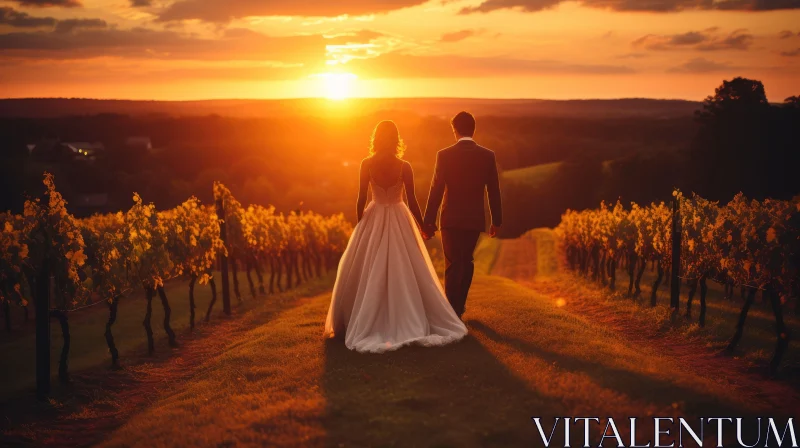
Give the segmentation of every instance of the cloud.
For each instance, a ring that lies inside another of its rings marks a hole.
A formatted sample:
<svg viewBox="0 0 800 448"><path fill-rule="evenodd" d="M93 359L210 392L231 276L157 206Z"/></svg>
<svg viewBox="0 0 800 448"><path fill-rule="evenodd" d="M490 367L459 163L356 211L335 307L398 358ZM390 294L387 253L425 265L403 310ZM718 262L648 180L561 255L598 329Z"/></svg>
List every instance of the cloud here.
<svg viewBox="0 0 800 448"><path fill-rule="evenodd" d="M329 44L346 44L368 42L383 37L387 36L386 34L381 32L367 29L362 29L360 30L354 30L333 34L323 34Z"/></svg>
<svg viewBox="0 0 800 448"><path fill-rule="evenodd" d="M703 31L693 31L671 35L658 35L650 34L639 38L632 42L633 46L649 50L660 51L683 49L688 49L701 51L746 50L753 44L754 36L743 29L736 30L726 36L717 36L717 28L710 28Z"/></svg>
<svg viewBox="0 0 800 448"><path fill-rule="evenodd" d="M687 61L687 62L676 67L671 68L667 71L671 73L693 73L691 74L704 73L724 72L737 69L738 68L728 64L715 62L704 58L697 58Z"/></svg>
<svg viewBox="0 0 800 448"><path fill-rule="evenodd" d="M784 51L780 52L781 55L785 57L796 57L800 56L800 48L799 48L792 50L788 51Z"/></svg>
<svg viewBox="0 0 800 448"><path fill-rule="evenodd" d="M126 58L139 58L185 60L251 60L293 63L322 62L325 56L325 39L319 35L274 37L245 29L229 29L216 38L206 38L174 31L165 31L142 28L125 29L107 28L85 28L86 22L73 27L71 33L49 32L16 32L0 34L0 55L24 59L77 59L110 56Z"/></svg>
<svg viewBox="0 0 800 448"><path fill-rule="evenodd" d="M466 39L480 33L480 31L469 29L458 31L443 34L439 40L442 42L449 43L458 42Z"/></svg>
<svg viewBox="0 0 800 448"><path fill-rule="evenodd" d="M713 38L709 41L697 46L697 49L703 51L709 51L728 50L732 49L739 50L747 50L752 44L755 37L751 34L747 33L745 29L742 29L734 31L724 38L719 39Z"/></svg>
<svg viewBox="0 0 800 448"><path fill-rule="evenodd" d="M391 52L373 58L355 59L343 65L345 69L374 78L459 78L526 75L537 74L592 74L601 75L634 73L634 70L627 66L582 64L548 60L533 60L498 57L470 57L451 55L422 56Z"/></svg>
<svg viewBox="0 0 800 448"><path fill-rule="evenodd" d="M785 39L794 37L795 35L792 31L786 30L779 32L778 37L781 39Z"/></svg>
<svg viewBox="0 0 800 448"><path fill-rule="evenodd" d="M645 53L640 53L635 52L631 53L623 54L617 57L620 59L640 59L648 57L649 56Z"/></svg>
<svg viewBox="0 0 800 448"><path fill-rule="evenodd" d="M78 29L101 28L107 28L108 24L104 20L91 18L58 20L51 17L36 17L9 7L0 7L0 25L5 25L16 28L53 28L54 33L69 33Z"/></svg>
<svg viewBox="0 0 800 448"><path fill-rule="evenodd" d="M98 29L107 28L108 25L106 21L99 19L67 19L58 21L54 31L57 33L69 33L79 29Z"/></svg>
<svg viewBox="0 0 800 448"><path fill-rule="evenodd" d="M9 7L0 7L0 25L6 25L11 27L20 28L53 27L56 23L56 19L49 17L35 17L23 12L17 11Z"/></svg>
<svg viewBox="0 0 800 448"><path fill-rule="evenodd" d="M652 34L646 35L633 41L634 46L641 46L651 50L664 50L676 47L696 45L707 40L707 35L700 32L691 31L686 33L671 35L656 35Z"/></svg>
<svg viewBox="0 0 800 448"><path fill-rule="evenodd" d="M9 0L21 6L28 7L79 7L83 5L77 0Z"/></svg>
<svg viewBox="0 0 800 448"><path fill-rule="evenodd" d="M335 17L345 15L356 16L383 13L425 3L429 0L288 0L180 0L171 5L158 15L157 21L165 22L192 19L197 19L208 22L224 23L239 18L251 16L294 16L317 17Z"/></svg>
<svg viewBox="0 0 800 448"><path fill-rule="evenodd" d="M656 12L661 13L688 10L725 10L760 11L790 9L800 9L800 0L576 0L579 4L589 7L622 11ZM536 12L554 7L563 2L574 0L486 0L477 6L463 8L460 12L461 14L484 13L504 9L514 9L526 12Z"/></svg>
<svg viewBox="0 0 800 448"><path fill-rule="evenodd" d="M471 7L466 7L461 10L459 14L485 13L501 9L507 9L511 8L520 10L526 12L536 12L551 8L556 6L565 0L487 0L477 6Z"/></svg>

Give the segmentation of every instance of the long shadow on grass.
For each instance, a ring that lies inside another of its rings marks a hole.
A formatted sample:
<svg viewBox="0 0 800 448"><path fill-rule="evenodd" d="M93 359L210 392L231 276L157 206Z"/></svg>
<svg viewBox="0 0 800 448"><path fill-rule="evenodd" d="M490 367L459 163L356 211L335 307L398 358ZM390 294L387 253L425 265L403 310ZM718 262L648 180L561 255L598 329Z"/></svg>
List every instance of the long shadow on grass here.
<svg viewBox="0 0 800 448"><path fill-rule="evenodd" d="M499 343L510 346L517 350L537 357L549 363L556 363L561 368L568 371L586 374L603 387L615 390L632 398L655 404L662 408L669 407L672 403L683 401L685 405L681 417L709 417L722 416L741 417L750 423L759 417L764 417L763 410L752 409L720 396L704 393L695 388L689 388L661 379L628 370L612 367L588 360L550 351L515 337L500 334L479 320L469 320L470 328ZM756 428L745 424L743 431L744 440L756 440ZM772 412L769 417L792 417L792 415L781 415L777 412ZM734 436L730 426L725 430L729 440ZM643 408L641 417L648 418L647 412Z"/></svg>
<svg viewBox="0 0 800 448"><path fill-rule="evenodd" d="M568 371L587 374L597 383L606 388L615 390L632 398L655 404L661 407L668 407L675 402L685 400L686 405L685 410L691 415L707 416L726 415L730 414L740 416L757 414L723 397L703 393L696 388L690 388L654 377L624 369L609 366L592 361L550 351L544 348L514 337L500 334L479 320L469 320L469 325L472 329L499 343L510 346L519 351L533 355L549 363L556 363L561 368Z"/></svg>
<svg viewBox="0 0 800 448"><path fill-rule="evenodd" d="M324 424L327 435L326 446L530 446L539 438L530 416L558 415L564 411L559 403L547 402L546 398L529 389L473 337L467 336L464 340L447 346L434 348L410 347L379 355L349 351L341 340L328 340L325 347L325 370L322 384L327 402Z"/></svg>

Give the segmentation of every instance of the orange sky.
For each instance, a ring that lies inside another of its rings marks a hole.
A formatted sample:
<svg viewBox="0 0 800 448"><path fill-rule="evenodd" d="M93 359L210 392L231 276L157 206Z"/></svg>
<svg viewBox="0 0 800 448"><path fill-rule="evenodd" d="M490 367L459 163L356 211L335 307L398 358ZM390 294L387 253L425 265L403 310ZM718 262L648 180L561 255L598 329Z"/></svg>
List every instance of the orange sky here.
<svg viewBox="0 0 800 448"><path fill-rule="evenodd" d="M702 99L724 80L741 75L762 80L772 102L800 92L800 0L335 0L0 0L0 97L83 97L149 99L278 98L319 96L410 97L438 96L500 98L599 98L640 97Z"/></svg>

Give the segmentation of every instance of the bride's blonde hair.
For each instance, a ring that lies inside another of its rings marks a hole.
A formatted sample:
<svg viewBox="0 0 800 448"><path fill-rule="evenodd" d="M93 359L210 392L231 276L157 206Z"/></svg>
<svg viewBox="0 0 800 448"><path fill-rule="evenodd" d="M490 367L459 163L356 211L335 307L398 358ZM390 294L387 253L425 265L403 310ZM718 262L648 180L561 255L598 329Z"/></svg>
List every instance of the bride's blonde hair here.
<svg viewBox="0 0 800 448"><path fill-rule="evenodd" d="M391 154L398 158L402 158L405 151L405 145L399 134L398 128L394 122L390 120L384 120L377 124L372 134L369 151L371 156L379 154Z"/></svg>

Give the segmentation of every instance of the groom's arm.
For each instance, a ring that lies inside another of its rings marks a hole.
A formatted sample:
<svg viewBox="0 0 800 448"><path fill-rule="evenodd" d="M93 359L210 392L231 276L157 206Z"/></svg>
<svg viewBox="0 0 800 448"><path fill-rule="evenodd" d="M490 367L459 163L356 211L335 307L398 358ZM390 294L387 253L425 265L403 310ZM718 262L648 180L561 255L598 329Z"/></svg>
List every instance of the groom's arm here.
<svg viewBox="0 0 800 448"><path fill-rule="evenodd" d="M491 162L487 179L487 188L492 224L495 227L501 227L503 219L501 193L499 183L499 178L495 154L492 153L491 158Z"/></svg>
<svg viewBox="0 0 800 448"><path fill-rule="evenodd" d="M437 153L436 161L434 171L434 175L431 184L424 220L424 228L429 229L434 232L437 230L436 221L443 197L445 188L445 183L442 174L442 166L440 158L440 153Z"/></svg>

